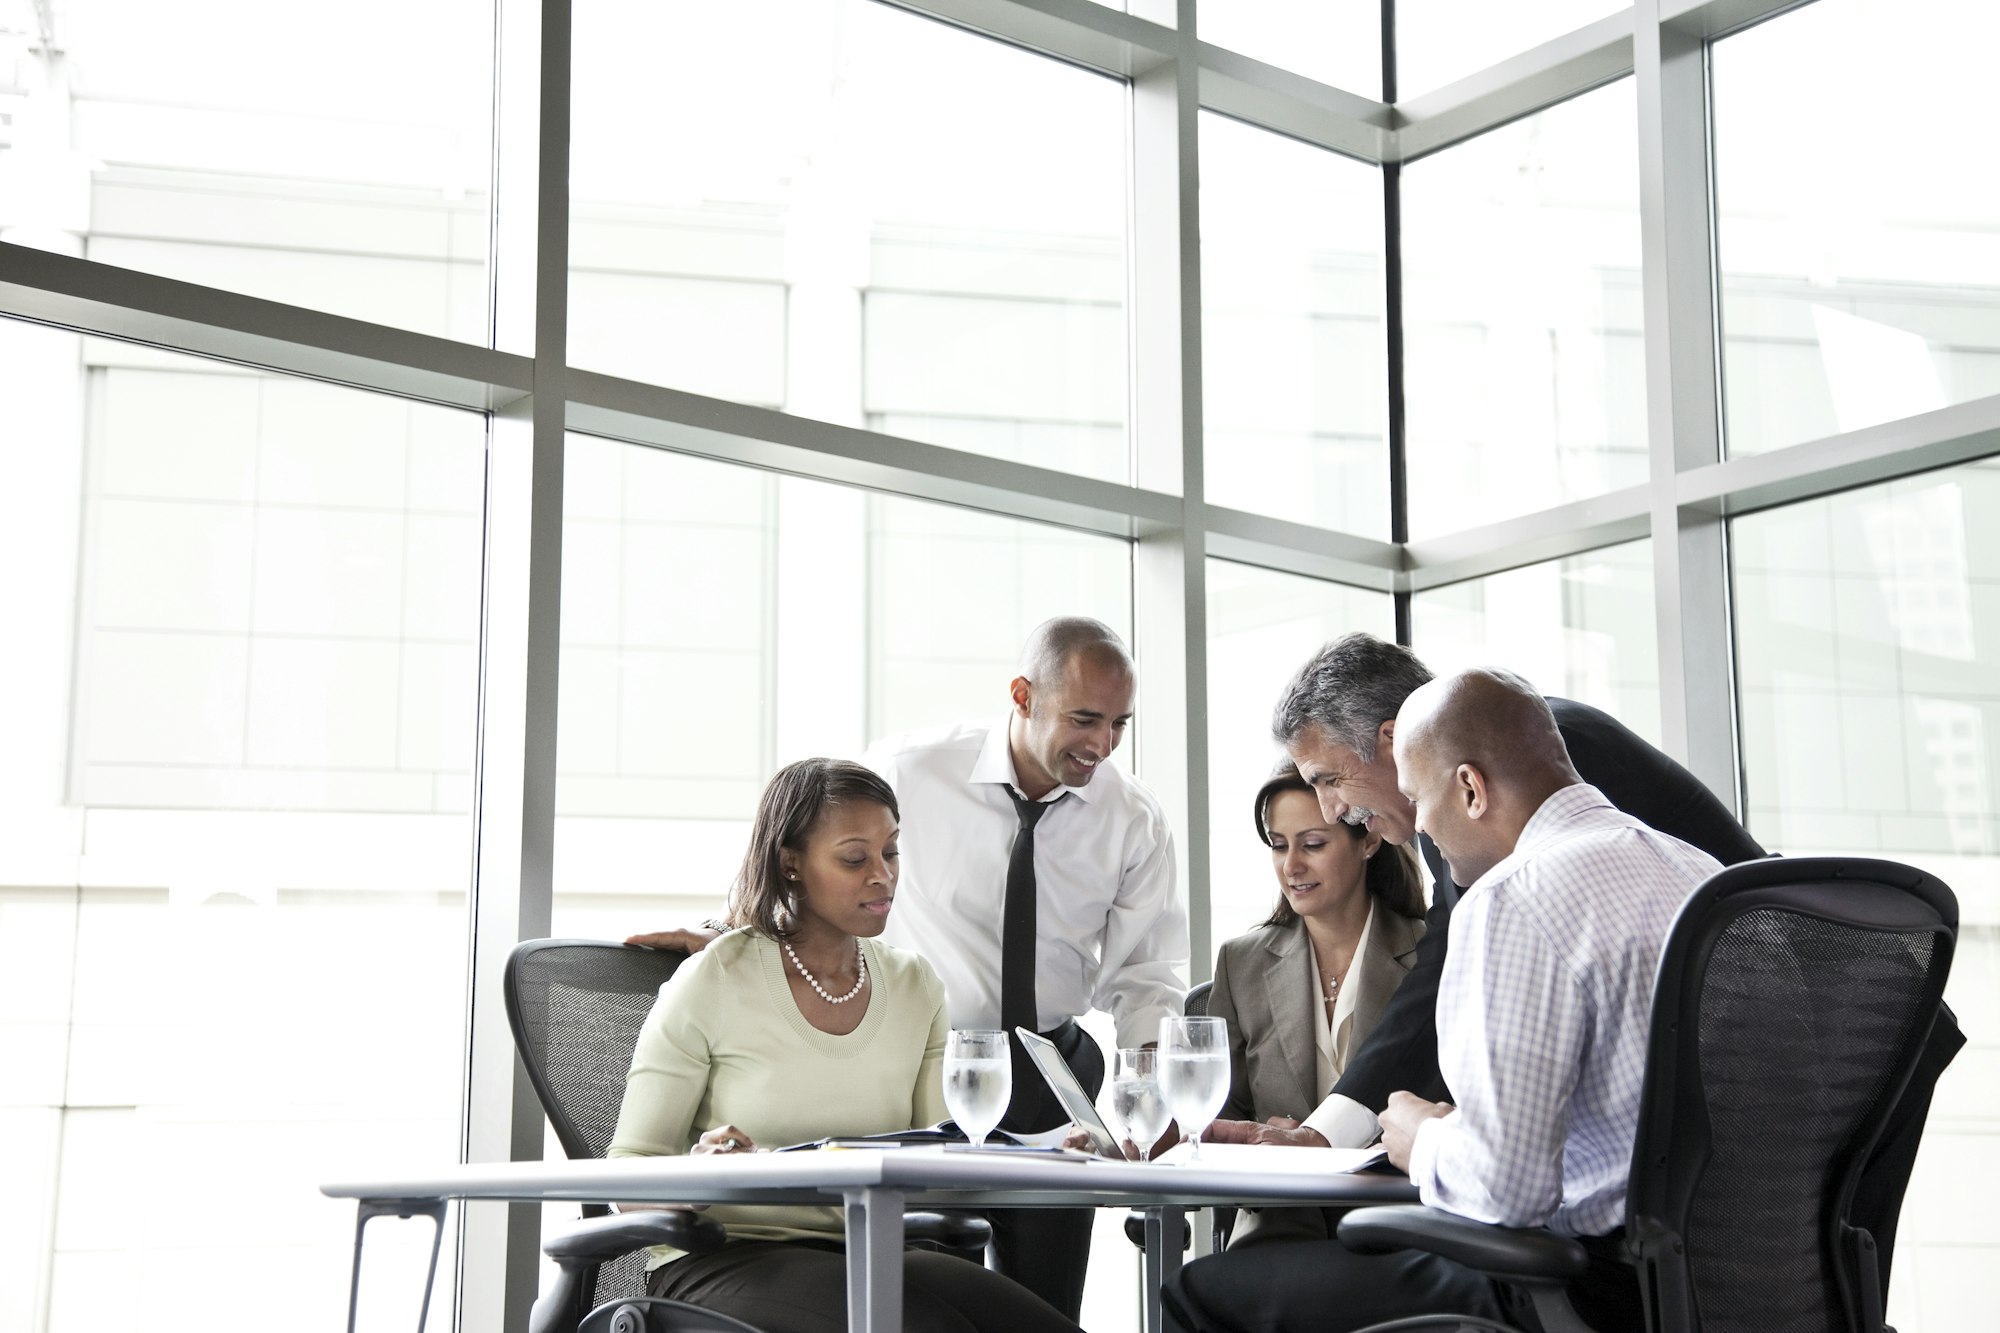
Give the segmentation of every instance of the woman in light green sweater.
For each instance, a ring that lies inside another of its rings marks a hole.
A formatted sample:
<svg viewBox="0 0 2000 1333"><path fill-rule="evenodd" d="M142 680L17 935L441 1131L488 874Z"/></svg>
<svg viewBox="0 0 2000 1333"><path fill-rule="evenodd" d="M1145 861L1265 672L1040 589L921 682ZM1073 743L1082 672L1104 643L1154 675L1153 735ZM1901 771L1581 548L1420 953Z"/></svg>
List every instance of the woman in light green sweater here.
<svg viewBox="0 0 2000 1333"><path fill-rule="evenodd" d="M880 943L897 884L898 807L884 780L860 765L814 758L781 769L762 796L751 842L731 898L729 931L684 963L664 985L638 1040L610 1156L750 1151L833 1135L862 1135L929 1125L945 1117L941 1073L947 1026L943 985L923 958ZM770 1333L838 1333L847 1326L842 1216L838 1207L716 1206L711 1213L730 1233L724 1249L701 1257L655 1249L649 1275L651 1292L734 1315ZM1077 1327L1023 1287L962 1258L913 1250L905 1256L905 1328L923 1333L1052 1333Z"/></svg>

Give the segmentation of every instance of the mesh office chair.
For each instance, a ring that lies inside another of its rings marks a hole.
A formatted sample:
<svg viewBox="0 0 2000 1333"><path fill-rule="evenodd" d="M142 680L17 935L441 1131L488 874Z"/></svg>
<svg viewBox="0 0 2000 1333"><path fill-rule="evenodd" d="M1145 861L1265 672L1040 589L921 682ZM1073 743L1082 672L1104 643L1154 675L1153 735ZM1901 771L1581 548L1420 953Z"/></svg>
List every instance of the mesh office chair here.
<svg viewBox="0 0 2000 1333"><path fill-rule="evenodd" d="M1725 868L1694 892L1672 927L1657 975L1646 1074L1628 1198L1625 1248L1636 1264L1652 1333L1883 1333L1885 1292L1874 1241L1848 1214L1857 1183L1891 1111L1903 1097L1940 1007L1957 931L1957 902L1942 882L1909 866L1854 858L1771 859ZM1524 1286L1549 1331L1586 1329L1562 1291L1587 1258L1578 1243L1546 1231L1495 1228L1436 1210L1413 1206L1355 1210L1338 1229L1342 1241L1362 1251L1428 1249ZM1497 1326L1443 1316L1434 1325Z"/></svg>
<svg viewBox="0 0 2000 1333"><path fill-rule="evenodd" d="M636 1039L660 987L686 958L684 953L581 940L535 940L516 945L505 968L504 997L517 1049L566 1156L603 1157L613 1136ZM747 1324L694 1306L645 1297L644 1248L664 1244L694 1253L712 1252L727 1239L721 1225L699 1214L655 1211L614 1214L601 1205L585 1205L583 1224L545 1242L544 1251L561 1269L557 1282L535 1306L530 1333L756 1333ZM905 1237L933 1248L978 1254L991 1232L984 1220L950 1213L913 1212L905 1215Z"/></svg>
<svg viewBox="0 0 2000 1333"><path fill-rule="evenodd" d="M637 1034L660 988L688 955L592 941L534 940L515 946L505 969L503 990L516 1047L556 1136L569 1158L603 1158L613 1136ZM613 1213L601 1204L583 1206L584 1224L549 1240L543 1248L560 1270L556 1283L536 1302L530 1321L531 1333L566 1333L583 1328L631 1333L668 1329L680 1333L756 1333L747 1324L689 1305L646 1297L645 1247L664 1244L695 1253L712 1252L726 1241L721 1225L697 1214L680 1212Z"/></svg>

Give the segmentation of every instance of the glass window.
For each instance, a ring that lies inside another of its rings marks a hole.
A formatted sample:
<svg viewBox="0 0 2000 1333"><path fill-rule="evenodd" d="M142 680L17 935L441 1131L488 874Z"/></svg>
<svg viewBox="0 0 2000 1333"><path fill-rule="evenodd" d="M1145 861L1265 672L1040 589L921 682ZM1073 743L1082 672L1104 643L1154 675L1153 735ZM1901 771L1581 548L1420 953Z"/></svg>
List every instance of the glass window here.
<svg viewBox="0 0 2000 1333"><path fill-rule="evenodd" d="M140 0L68 0L58 5L18 6L27 23L53 23L54 49L25 37L17 48L0 20L0 47L19 79L10 88L9 144L0 157L0 227L11 240L121 266L468 341L485 341L493 10L492 0L361 0L341 8L338 20L304 25L292 7L228 0L162 5Z"/></svg>
<svg viewBox="0 0 2000 1333"><path fill-rule="evenodd" d="M1805 6L1716 44L1711 54L1728 453L1744 455L1845 432L2000 392L2000 179L1977 165L2000 128L2000 111L1985 92L1990 53L2000 42L2000 10L1976 0L1936 0L1914 7L1875 0ZM1923 106L1923 133L1892 109Z"/></svg>
<svg viewBox="0 0 2000 1333"><path fill-rule="evenodd" d="M758 5L615 6L596 0L576 7L570 358L586 368L1119 481L1130 476L1125 433L1125 88L1118 82L869 0L794 0Z"/></svg>
<svg viewBox="0 0 2000 1333"><path fill-rule="evenodd" d="M70 1328L102 1305L107 1272L167 1311L202 1311L170 1326L255 1327L270 1308L340 1309L348 1286L353 1210L318 1195L321 1181L453 1161L459 1145L484 434L480 417L0 320L0 409L10 445L0 467L0 613L10 644L0 663L0 1035L1 1222L20 1281L0 1282L0 1326ZM389 1227L364 1289L415 1305L429 1229ZM451 1243L431 1318L450 1318Z"/></svg>
<svg viewBox="0 0 2000 1333"><path fill-rule="evenodd" d="M1268 851L1252 831L1251 800L1282 753L1271 737L1271 713L1283 688L1312 654L1330 640L1356 630L1394 639L1394 605L1390 595L1210 558L1207 565L1209 747L1210 751L1211 937L1215 945L1252 928L1269 914L1278 894Z"/></svg>
<svg viewBox="0 0 2000 1333"><path fill-rule="evenodd" d="M1520 674L1546 693L1601 707L1651 743L1660 744L1657 638L1650 540L1644 540L1419 593L1413 599L1413 647L1438 675L1480 665L1503 667Z"/></svg>
<svg viewBox="0 0 2000 1333"><path fill-rule="evenodd" d="M1620 0L1543 0L1498 4L1485 0L1396 0L1398 92L1401 101L1438 88L1568 32L1627 8Z"/></svg>
<svg viewBox="0 0 2000 1333"><path fill-rule="evenodd" d="M1299 73L1366 98L1379 100L1382 88L1381 7L1377 0L1227 0L1198 6L1198 32L1202 40Z"/></svg>
<svg viewBox="0 0 2000 1333"><path fill-rule="evenodd" d="M1646 481L1643 332L1634 85L1628 78L1412 164L1404 169L1402 214L1410 530L1417 539L1510 517Z"/></svg>
<svg viewBox="0 0 2000 1333"><path fill-rule="evenodd" d="M1005 710L1022 638L1053 614L1092 614L1130 637L1130 548L1126 542L957 508L877 495L596 438L572 436L567 447L556 873L558 934L583 928L620 937L666 911L695 919L714 912L738 863L758 793L777 766L815 753L857 757L877 737Z"/></svg>
<svg viewBox="0 0 2000 1333"><path fill-rule="evenodd" d="M2000 1020L2000 722L2000 462L1990 460L1740 518L1731 525L1744 776L1748 787L1749 828L1769 849L1786 854L1879 854L1935 872L1958 896L1962 923L1947 998L1972 1043L1941 1076L1902 1213L1888 1313L1897 1327L1938 1330L1962 1327L1991 1266L1991 1251L1946 1223L1964 1196L1967 1167L1991 1156L1990 1109L2000 1089L2000 1070L1980 1044Z"/></svg>
<svg viewBox="0 0 2000 1333"><path fill-rule="evenodd" d="M1204 438L1207 497L1213 503L1385 539L1390 535L1383 306L1382 175L1377 168L1206 112L1200 117Z"/></svg>

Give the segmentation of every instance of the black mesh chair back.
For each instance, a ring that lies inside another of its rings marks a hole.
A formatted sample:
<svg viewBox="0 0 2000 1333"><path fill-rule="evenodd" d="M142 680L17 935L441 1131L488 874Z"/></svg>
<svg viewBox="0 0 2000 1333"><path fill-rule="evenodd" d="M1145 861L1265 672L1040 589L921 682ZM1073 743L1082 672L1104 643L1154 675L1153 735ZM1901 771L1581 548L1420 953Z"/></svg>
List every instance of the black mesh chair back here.
<svg viewBox="0 0 2000 1333"><path fill-rule="evenodd" d="M1187 1017L1207 1017L1209 1010L1209 996L1213 985L1212 981L1202 981L1190 988L1184 996L1183 1005L1183 1014Z"/></svg>
<svg viewBox="0 0 2000 1333"><path fill-rule="evenodd" d="M1628 1206L1627 1237L1637 1255L1656 1332L1880 1333L1882 1295L1872 1239L1849 1224L1848 1209L1862 1166L1907 1081L1938 1011L1955 941L1958 908L1950 891L1927 873L1893 863L1849 858L1775 858L1732 866L1707 881L1680 911L1660 963Z"/></svg>
<svg viewBox="0 0 2000 1333"><path fill-rule="evenodd" d="M683 952L647 949L597 941L548 939L523 942L512 951L505 971L504 996L515 1041L538 1097L567 1157L602 1158L612 1140L636 1038L660 987L687 956ZM644 1250L599 1265L593 1289L582 1292L583 1308L645 1294ZM587 1204L584 1216L602 1216L608 1209Z"/></svg>

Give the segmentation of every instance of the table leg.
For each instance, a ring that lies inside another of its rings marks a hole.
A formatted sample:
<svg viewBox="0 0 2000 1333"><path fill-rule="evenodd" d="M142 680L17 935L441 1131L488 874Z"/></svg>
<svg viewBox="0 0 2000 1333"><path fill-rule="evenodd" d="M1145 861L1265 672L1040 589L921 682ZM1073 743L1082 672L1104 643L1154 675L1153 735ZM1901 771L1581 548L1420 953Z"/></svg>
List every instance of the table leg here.
<svg viewBox="0 0 2000 1333"><path fill-rule="evenodd" d="M1182 1261L1182 1235L1186 1210L1179 1206L1163 1205L1146 1209L1144 1273L1144 1333L1164 1333L1165 1327L1161 1296L1162 1286L1179 1273Z"/></svg>
<svg viewBox="0 0 2000 1333"><path fill-rule="evenodd" d="M844 1192L847 1263L848 1333L902 1333L904 1191L877 1186Z"/></svg>

